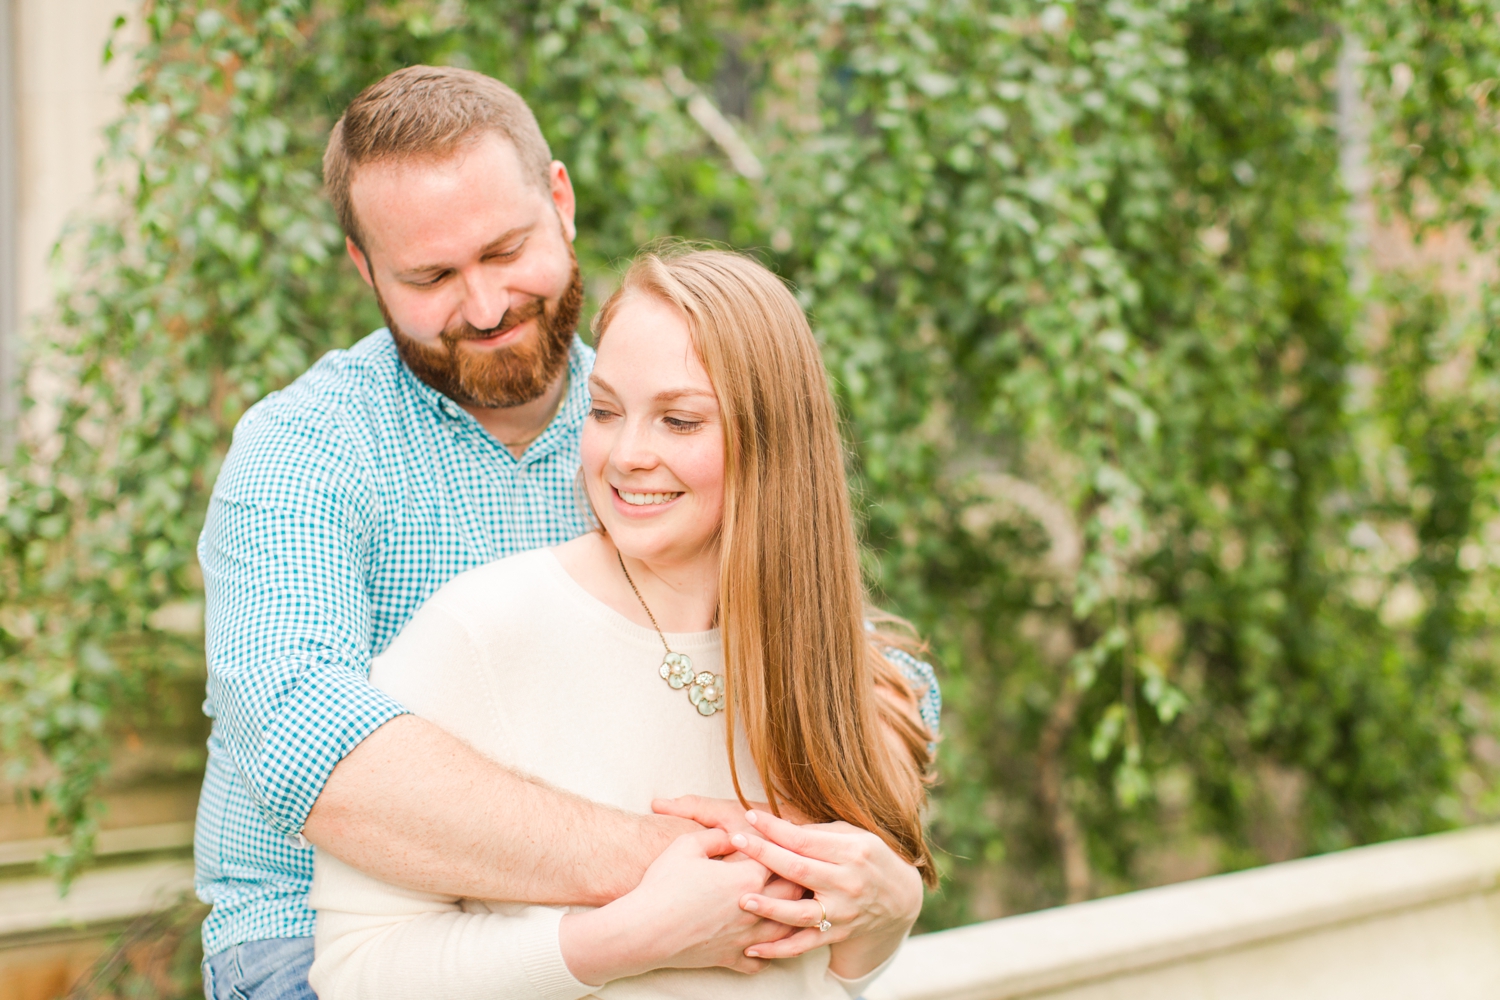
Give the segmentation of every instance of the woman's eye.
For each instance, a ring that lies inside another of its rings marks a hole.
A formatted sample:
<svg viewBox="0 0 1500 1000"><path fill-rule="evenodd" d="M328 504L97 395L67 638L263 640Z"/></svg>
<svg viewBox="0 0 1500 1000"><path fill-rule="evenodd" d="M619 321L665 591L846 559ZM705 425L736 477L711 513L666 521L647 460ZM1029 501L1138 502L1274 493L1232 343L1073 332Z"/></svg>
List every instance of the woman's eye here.
<svg viewBox="0 0 1500 1000"><path fill-rule="evenodd" d="M702 421L685 419L672 417L664 417L664 422L672 429L676 431L689 432L697 429L701 426Z"/></svg>
<svg viewBox="0 0 1500 1000"><path fill-rule="evenodd" d="M615 416L611 411L597 407L593 407L589 412L589 416L596 421L602 422Z"/></svg>

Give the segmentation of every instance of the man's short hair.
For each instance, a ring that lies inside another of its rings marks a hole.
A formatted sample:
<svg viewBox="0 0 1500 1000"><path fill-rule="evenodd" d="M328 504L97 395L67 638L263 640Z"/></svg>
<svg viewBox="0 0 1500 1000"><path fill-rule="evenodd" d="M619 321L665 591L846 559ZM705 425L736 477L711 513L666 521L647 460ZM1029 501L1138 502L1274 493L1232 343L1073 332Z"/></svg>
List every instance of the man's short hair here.
<svg viewBox="0 0 1500 1000"><path fill-rule="evenodd" d="M323 162L324 184L345 233L362 249L365 243L349 194L355 169L371 163L446 158L485 134L497 134L508 140L516 151L524 175L549 190L551 153L530 108L514 90L489 76L467 69L418 65L395 71L365 89L352 101L331 132Z"/></svg>

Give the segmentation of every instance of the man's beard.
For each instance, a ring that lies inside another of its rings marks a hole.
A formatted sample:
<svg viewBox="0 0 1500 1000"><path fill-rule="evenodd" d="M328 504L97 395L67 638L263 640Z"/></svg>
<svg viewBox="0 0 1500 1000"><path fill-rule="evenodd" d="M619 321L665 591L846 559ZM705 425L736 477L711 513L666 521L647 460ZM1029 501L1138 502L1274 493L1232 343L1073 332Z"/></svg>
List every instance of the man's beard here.
<svg viewBox="0 0 1500 1000"><path fill-rule="evenodd" d="M376 287L376 300L403 361L419 379L460 404L488 408L508 408L538 400L557 379L566 364L582 306L583 288L577 260L573 257L569 287L551 304L538 297L508 309L493 329L480 330L465 322L440 334L441 347L425 343L403 333L395 322ZM462 349L463 341L492 338L532 318L536 319L536 333L514 344L488 349Z"/></svg>

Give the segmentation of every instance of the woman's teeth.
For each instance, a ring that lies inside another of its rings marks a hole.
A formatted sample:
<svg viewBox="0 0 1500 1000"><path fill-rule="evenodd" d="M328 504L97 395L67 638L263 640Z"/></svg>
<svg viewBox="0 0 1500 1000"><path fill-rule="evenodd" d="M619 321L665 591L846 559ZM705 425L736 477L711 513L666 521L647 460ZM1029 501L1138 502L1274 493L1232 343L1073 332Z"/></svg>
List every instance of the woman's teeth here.
<svg viewBox="0 0 1500 1000"><path fill-rule="evenodd" d="M617 490L622 499L629 505L654 505L666 503L680 496L682 492L662 493L635 493Z"/></svg>

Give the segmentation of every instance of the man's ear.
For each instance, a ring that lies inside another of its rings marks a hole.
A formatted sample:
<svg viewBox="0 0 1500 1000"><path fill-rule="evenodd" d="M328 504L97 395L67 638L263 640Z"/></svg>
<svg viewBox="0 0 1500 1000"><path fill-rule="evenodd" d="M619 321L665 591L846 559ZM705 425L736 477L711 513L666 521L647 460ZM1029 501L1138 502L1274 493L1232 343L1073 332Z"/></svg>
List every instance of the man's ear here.
<svg viewBox="0 0 1500 1000"><path fill-rule="evenodd" d="M355 265L366 284L373 288L374 284L371 275L368 261L364 253L350 237L346 236L346 252Z"/></svg>
<svg viewBox="0 0 1500 1000"><path fill-rule="evenodd" d="M576 237L575 215L576 209L576 201L574 191L565 165L559 161L553 161L549 166L550 195L569 241L572 242Z"/></svg>

